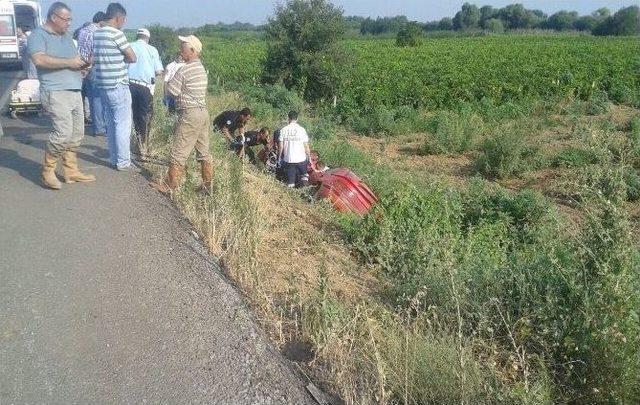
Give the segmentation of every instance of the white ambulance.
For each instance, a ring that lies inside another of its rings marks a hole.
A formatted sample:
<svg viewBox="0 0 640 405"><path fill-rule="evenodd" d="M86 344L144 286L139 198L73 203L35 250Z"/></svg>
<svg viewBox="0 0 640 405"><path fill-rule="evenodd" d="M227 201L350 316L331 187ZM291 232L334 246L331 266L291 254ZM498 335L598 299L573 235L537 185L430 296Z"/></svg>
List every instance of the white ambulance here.
<svg viewBox="0 0 640 405"><path fill-rule="evenodd" d="M42 24L41 7L37 1L25 0L0 0L0 64L17 63L21 60L21 53L20 44L17 35L17 27L26 33L30 32L35 28Z"/></svg>
<svg viewBox="0 0 640 405"><path fill-rule="evenodd" d="M20 60L19 47L18 40L16 35L15 12L13 2L6 0L0 0L0 64L15 63Z"/></svg>

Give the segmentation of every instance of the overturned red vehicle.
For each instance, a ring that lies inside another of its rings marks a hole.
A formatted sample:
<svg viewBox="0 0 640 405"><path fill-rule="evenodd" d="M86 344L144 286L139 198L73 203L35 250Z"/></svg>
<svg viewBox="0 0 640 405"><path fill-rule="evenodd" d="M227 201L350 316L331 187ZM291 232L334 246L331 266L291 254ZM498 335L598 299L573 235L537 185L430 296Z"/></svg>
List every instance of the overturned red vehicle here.
<svg viewBox="0 0 640 405"><path fill-rule="evenodd" d="M330 200L335 209L341 212L345 212L350 211L359 215L364 216L378 200L376 196L365 183L363 183L351 170L344 168L339 168L323 171L315 171L310 168L309 175L309 183L318 187L316 194L316 198L326 198Z"/></svg>
<svg viewBox="0 0 640 405"><path fill-rule="evenodd" d="M308 169L308 184L317 187L315 195L315 199L328 199L337 211L342 212L351 212L363 216L379 201L377 197L369 187L351 171L346 168L327 169L318 159L318 154L312 151L311 160ZM275 173L278 178L278 173L276 168L277 154L273 148L268 155L264 150L259 152L258 156L263 162L268 171Z"/></svg>

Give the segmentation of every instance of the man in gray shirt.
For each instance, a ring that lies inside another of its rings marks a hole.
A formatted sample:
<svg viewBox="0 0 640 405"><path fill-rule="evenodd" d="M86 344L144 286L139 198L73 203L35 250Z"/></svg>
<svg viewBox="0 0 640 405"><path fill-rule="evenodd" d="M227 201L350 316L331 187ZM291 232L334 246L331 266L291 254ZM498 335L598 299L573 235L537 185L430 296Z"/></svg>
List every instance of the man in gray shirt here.
<svg viewBox="0 0 640 405"><path fill-rule="evenodd" d="M42 180L45 186L52 189L61 189L61 183L55 173L57 162L61 157L63 161L63 178L66 183L95 181L95 176L82 173L78 168L76 152L84 136L84 113L81 92L82 84L81 69L87 66L79 55L71 36L68 32L71 22L71 10L65 3L54 2L49 9L46 23L33 31L28 40L28 52L37 69L40 84L42 105L51 116L53 129L47 144L42 172Z"/></svg>

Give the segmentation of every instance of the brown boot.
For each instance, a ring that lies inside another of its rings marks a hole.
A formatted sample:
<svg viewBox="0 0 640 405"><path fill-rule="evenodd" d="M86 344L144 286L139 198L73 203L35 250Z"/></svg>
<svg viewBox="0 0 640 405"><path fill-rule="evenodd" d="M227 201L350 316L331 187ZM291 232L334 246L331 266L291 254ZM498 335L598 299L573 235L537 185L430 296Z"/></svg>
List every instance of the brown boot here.
<svg viewBox="0 0 640 405"><path fill-rule="evenodd" d="M165 194L170 192L176 189L180 184L183 174L183 168L179 165L171 163L168 170L167 181L165 182L160 181L151 183L151 186L158 191Z"/></svg>
<svg viewBox="0 0 640 405"><path fill-rule="evenodd" d="M202 189L205 193L209 194L211 190L212 184L213 166L211 162L205 161L201 161L201 173L203 185L202 183Z"/></svg>
<svg viewBox="0 0 640 405"><path fill-rule="evenodd" d="M63 176L65 183L84 182L91 182L96 180L95 176L82 173L78 168L77 155L75 151L67 150L63 154Z"/></svg>
<svg viewBox="0 0 640 405"><path fill-rule="evenodd" d="M57 164L58 158L50 153L45 151L44 161L42 171L42 181L44 186L51 189L57 190L61 189L62 185L57 177L55 172Z"/></svg>

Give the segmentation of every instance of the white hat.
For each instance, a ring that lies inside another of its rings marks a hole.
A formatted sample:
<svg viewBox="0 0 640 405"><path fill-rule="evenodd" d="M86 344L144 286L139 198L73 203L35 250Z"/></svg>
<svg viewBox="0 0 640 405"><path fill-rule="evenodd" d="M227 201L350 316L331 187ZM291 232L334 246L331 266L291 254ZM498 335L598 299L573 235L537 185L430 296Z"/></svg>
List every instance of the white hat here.
<svg viewBox="0 0 640 405"><path fill-rule="evenodd" d="M147 37L148 38L150 38L150 33L148 29L144 28L140 28L137 30L137 34L139 35L143 35Z"/></svg>

